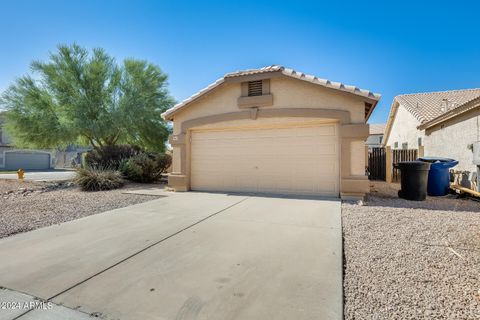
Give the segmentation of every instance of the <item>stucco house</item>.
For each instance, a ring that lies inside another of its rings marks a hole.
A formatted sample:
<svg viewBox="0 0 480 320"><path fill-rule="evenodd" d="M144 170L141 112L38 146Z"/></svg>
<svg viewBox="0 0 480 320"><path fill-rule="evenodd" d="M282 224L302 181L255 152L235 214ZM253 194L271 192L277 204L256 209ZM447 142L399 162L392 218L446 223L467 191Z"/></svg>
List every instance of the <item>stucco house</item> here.
<svg viewBox="0 0 480 320"><path fill-rule="evenodd" d="M423 145L425 156L438 156L456 159L460 162L454 169L463 171L472 178L472 173L476 172L476 167L473 163L473 154L471 148L472 143L480 140L479 118L480 114L480 89L467 89L465 90L458 90L399 95L394 98L391 108L385 132L385 144L393 149L416 149Z"/></svg>
<svg viewBox="0 0 480 320"><path fill-rule="evenodd" d="M375 148L382 147L383 145L384 132L386 127L386 124L369 124L369 135L365 143L365 145L369 148Z"/></svg>
<svg viewBox="0 0 480 320"><path fill-rule="evenodd" d="M302 195L316 195L349 198L362 198L369 190L369 185L365 172L365 140L369 134L369 127L366 122L380 98L378 94L352 86L319 78L277 65L262 68L229 73L163 114L165 119L173 122L173 133L169 141L173 148L173 171L169 176L169 185L177 191L198 190L202 191L249 192Z"/></svg>
<svg viewBox="0 0 480 320"><path fill-rule="evenodd" d="M18 149L13 146L10 138L7 134L4 129L5 117L3 112L0 112L0 170L17 170L20 168L27 170L47 170L54 167L54 154L47 150Z"/></svg>

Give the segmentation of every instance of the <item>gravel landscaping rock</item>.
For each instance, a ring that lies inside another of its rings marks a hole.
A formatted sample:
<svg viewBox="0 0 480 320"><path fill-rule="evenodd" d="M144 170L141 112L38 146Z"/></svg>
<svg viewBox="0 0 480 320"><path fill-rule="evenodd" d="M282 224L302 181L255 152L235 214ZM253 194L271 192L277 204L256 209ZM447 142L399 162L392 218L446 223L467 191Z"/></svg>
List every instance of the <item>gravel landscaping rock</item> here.
<svg viewBox="0 0 480 320"><path fill-rule="evenodd" d="M374 190L363 205L342 203L345 265L344 285L345 305L345 319L480 319L480 203L469 199L457 199L455 195L440 197L429 197L423 202L415 202L396 198L398 185L388 185L384 183L374 183Z"/></svg>
<svg viewBox="0 0 480 320"><path fill-rule="evenodd" d="M68 221L95 214L123 207L156 199L157 196L130 194L124 194L125 191L138 188L139 184L131 184L121 189L97 192L84 192L68 182L58 183L23 182L16 180L0 180L0 238L14 234ZM163 188L162 184L155 187ZM141 185L144 189L146 185Z"/></svg>

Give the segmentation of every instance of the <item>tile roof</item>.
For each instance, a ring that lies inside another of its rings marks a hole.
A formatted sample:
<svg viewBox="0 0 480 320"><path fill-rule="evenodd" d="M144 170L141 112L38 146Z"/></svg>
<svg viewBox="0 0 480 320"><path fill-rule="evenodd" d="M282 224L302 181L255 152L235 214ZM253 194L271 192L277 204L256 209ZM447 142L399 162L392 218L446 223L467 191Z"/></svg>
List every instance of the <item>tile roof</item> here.
<svg viewBox="0 0 480 320"><path fill-rule="evenodd" d="M386 128L386 124L384 123L382 124L369 124L369 133L372 134L384 134L385 128Z"/></svg>
<svg viewBox="0 0 480 320"><path fill-rule="evenodd" d="M398 103L402 105L422 123L432 120L451 110L455 109L475 99L480 97L480 88L475 89L453 90L449 91L431 92L423 93L407 94L396 96L395 99ZM447 103L449 107L445 107Z"/></svg>
<svg viewBox="0 0 480 320"><path fill-rule="evenodd" d="M168 119L170 117L176 112L195 100L199 98L225 82L225 79L273 72L280 72L285 76L305 81L325 87L354 94L368 99L374 102L373 107L378 102L382 95L351 85L349 85L338 82L334 82L327 79L319 78L315 76L296 71L292 69L277 65L272 65L256 69L250 69L228 73L205 88L199 91L190 97L176 105L172 108L163 113L164 118Z"/></svg>
<svg viewBox="0 0 480 320"><path fill-rule="evenodd" d="M267 66L257 69L250 69L232 72L225 74L224 77L225 78L235 77L249 75L259 74L271 72L281 71L283 67L276 65L269 65L271 66Z"/></svg>
<svg viewBox="0 0 480 320"><path fill-rule="evenodd" d="M272 65L257 69L252 69L228 73L223 78L228 78L242 76L280 71L283 75L294 78L302 80L323 86L351 93L372 99L377 101L381 98L380 94L371 92L371 91L359 88L355 86L351 85L344 84L340 82L334 82L327 79L319 78L315 76L296 71L292 69L277 65Z"/></svg>

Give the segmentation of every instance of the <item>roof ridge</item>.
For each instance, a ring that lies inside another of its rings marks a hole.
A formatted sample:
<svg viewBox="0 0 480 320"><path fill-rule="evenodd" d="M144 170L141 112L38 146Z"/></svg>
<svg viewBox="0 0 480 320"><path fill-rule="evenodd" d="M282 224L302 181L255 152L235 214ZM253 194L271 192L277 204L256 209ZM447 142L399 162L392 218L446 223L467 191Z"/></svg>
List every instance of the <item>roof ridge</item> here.
<svg viewBox="0 0 480 320"><path fill-rule="evenodd" d="M256 72L270 72L279 71L287 75L301 80L305 80L316 83L317 81L324 82L327 87L333 86L336 89L353 93L357 92L361 95L375 99L380 99L378 98L382 96L379 93L371 91L367 89L363 89L354 85L347 84L339 81L334 81L329 79L319 78L315 75L306 73L285 66L283 65L273 64L257 68L253 68L233 71L225 74L224 77L233 77L241 75L245 73ZM351 90L347 90L348 86Z"/></svg>
<svg viewBox="0 0 480 320"><path fill-rule="evenodd" d="M480 86L479 88L475 88L459 89L450 90L436 91L424 92L410 93L406 94L402 94L395 96L395 98L400 97L407 96L420 95L424 95L440 93L450 93L464 91L471 91L480 90Z"/></svg>

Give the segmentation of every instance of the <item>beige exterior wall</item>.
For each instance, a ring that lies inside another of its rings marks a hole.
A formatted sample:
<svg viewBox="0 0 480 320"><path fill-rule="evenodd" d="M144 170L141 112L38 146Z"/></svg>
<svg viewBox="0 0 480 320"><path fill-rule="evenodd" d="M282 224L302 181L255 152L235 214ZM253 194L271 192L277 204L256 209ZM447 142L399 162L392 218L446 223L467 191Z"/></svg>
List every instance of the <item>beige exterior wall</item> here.
<svg viewBox="0 0 480 320"><path fill-rule="evenodd" d="M402 143L408 143L408 149L418 149L418 138L421 137L424 145L425 145L425 140L423 131L418 130L417 128L421 123L408 111L401 105L399 105L395 119L392 125L390 133L388 139L385 143L386 146L390 146L392 149L396 149L394 147L395 142L398 142L398 149L402 149Z"/></svg>
<svg viewBox="0 0 480 320"><path fill-rule="evenodd" d="M366 165L365 160L365 146L364 141L358 140L354 141L351 141L350 144L351 153L350 156L350 171L352 175L355 175L360 176L365 174L365 169ZM362 158L363 156L363 159L359 159Z"/></svg>
<svg viewBox="0 0 480 320"><path fill-rule="evenodd" d="M275 78L270 81L270 91L273 96L273 106L265 107L261 109L278 108L316 108L342 110L350 112L351 123L355 123L359 124L365 122L364 113L364 103L361 98L351 97L353 95L322 87L302 81L286 78ZM241 83L224 83L218 89L214 90L188 107L186 110L182 111L175 115L174 128L174 134L179 134L182 128L178 124L187 120L212 115L230 112L236 112L240 110L237 101L241 94Z"/></svg>
<svg viewBox="0 0 480 320"><path fill-rule="evenodd" d="M173 148L173 171L168 183L177 190L184 191L190 189L190 134L191 130L203 128L236 127L245 127L287 125L296 125L313 121L339 122L340 152L340 192L344 197L355 196L362 196L369 191L368 178L364 175L365 167L365 153L364 142L368 135L368 127L365 123L365 104L363 99L354 95L326 88L299 80L283 77L270 79L270 92L273 97L273 105L251 109L238 106L238 99L242 94L241 83L224 83L188 106L174 114L174 122L173 135L170 140ZM228 117L227 121L217 121L223 117Z"/></svg>
<svg viewBox="0 0 480 320"><path fill-rule="evenodd" d="M451 158L458 160L459 164L453 169L463 171L476 172L476 166L472 164L473 157L473 152L466 147L476 141L480 141L480 111L477 109L435 126L426 130L425 156L437 156Z"/></svg>

